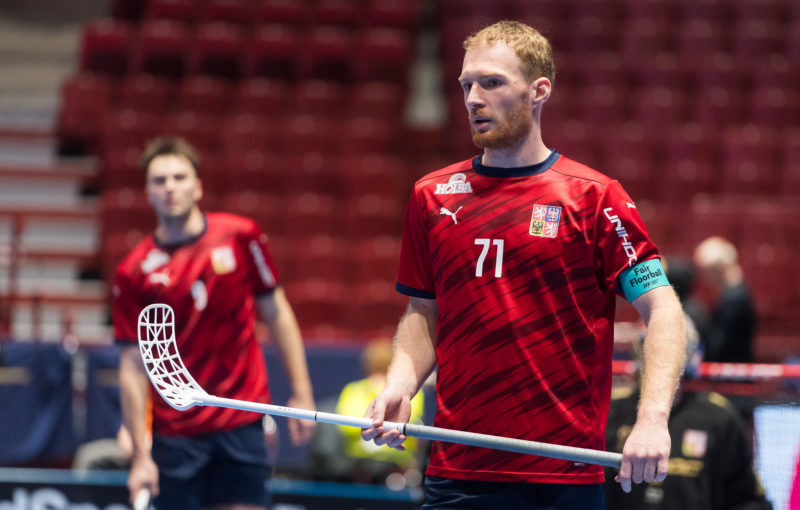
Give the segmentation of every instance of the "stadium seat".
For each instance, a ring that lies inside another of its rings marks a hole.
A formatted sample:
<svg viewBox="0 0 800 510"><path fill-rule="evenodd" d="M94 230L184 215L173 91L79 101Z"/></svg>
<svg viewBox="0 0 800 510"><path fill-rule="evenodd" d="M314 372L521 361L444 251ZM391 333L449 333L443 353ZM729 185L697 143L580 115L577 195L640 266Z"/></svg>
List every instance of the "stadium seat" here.
<svg viewBox="0 0 800 510"><path fill-rule="evenodd" d="M80 70L120 77L129 71L129 53L131 45L134 39L132 25L123 21L108 18L89 23L83 28L80 55Z"/></svg>
<svg viewBox="0 0 800 510"><path fill-rule="evenodd" d="M621 44L621 51L629 60L642 61L660 53L674 51L674 43L673 38L675 31L672 24L654 15L646 17L636 16L628 20L626 28L622 29ZM665 4L645 0L641 5L659 6ZM641 2L632 2L628 5L639 5Z"/></svg>
<svg viewBox="0 0 800 510"><path fill-rule="evenodd" d="M773 54L779 54L785 52L783 22L769 22L761 20L744 19L733 26L733 50L736 55L748 59L764 58Z"/></svg>
<svg viewBox="0 0 800 510"><path fill-rule="evenodd" d="M233 96L232 112L247 113L272 119L277 119L283 116L290 108L289 100L291 96L289 89L284 82L266 78L254 78L240 81L236 86Z"/></svg>
<svg viewBox="0 0 800 510"><path fill-rule="evenodd" d="M286 281L305 281L317 279L328 282L344 282L352 279L352 260L351 251L352 247L344 239L325 233L308 233L298 232L286 238L292 248L291 262L282 270Z"/></svg>
<svg viewBox="0 0 800 510"><path fill-rule="evenodd" d="M263 77L280 80L289 81L295 80L299 75L300 38L293 28L275 24L268 24L260 27L254 31L250 40L245 49L246 53L244 57L245 77Z"/></svg>
<svg viewBox="0 0 800 510"><path fill-rule="evenodd" d="M238 113L226 118L221 127L220 136L221 149L227 154L256 152L262 152L266 154L280 152L283 142L279 121L249 113Z"/></svg>
<svg viewBox="0 0 800 510"><path fill-rule="evenodd" d="M284 201L277 195L260 193L252 190L244 190L238 189L222 195L220 202L220 209L227 212L248 217L255 221L268 236L270 252L276 260L285 258L280 239L286 234L287 226L287 218ZM279 264L279 270L283 271L286 264Z"/></svg>
<svg viewBox="0 0 800 510"><path fill-rule="evenodd" d="M681 30L677 31L676 35L676 47L677 53L683 57L687 57L691 58L700 55L711 55L728 51L729 47L727 33L724 29L722 24L705 18L692 18L686 20Z"/></svg>
<svg viewBox="0 0 800 510"><path fill-rule="evenodd" d="M356 152L345 154L341 161L341 171L344 182L344 191L346 196L351 198L371 194L396 199L405 200L410 192L410 188L412 181L405 167L403 160L378 153L373 154Z"/></svg>
<svg viewBox="0 0 800 510"><path fill-rule="evenodd" d="M110 112L103 117L100 141L101 141L101 152L121 150L132 147L142 149L148 140L159 134L163 124L162 120L157 114L130 109Z"/></svg>
<svg viewBox="0 0 800 510"><path fill-rule="evenodd" d="M709 129L719 129L738 124L743 121L744 115L742 102L744 96L731 89L720 86L705 88L699 88L693 98L694 102L692 106L690 117Z"/></svg>
<svg viewBox="0 0 800 510"><path fill-rule="evenodd" d="M641 89L634 96L634 118L644 124L662 128L666 126L678 124L688 120L687 106L684 96L680 93L681 89L664 86L655 86Z"/></svg>
<svg viewBox="0 0 800 510"><path fill-rule="evenodd" d="M198 9L198 3L192 0L148 0L146 3L145 18L149 20L166 20L191 25L197 21Z"/></svg>
<svg viewBox="0 0 800 510"><path fill-rule="evenodd" d="M408 31L383 28L373 28L364 30L356 42L355 51L357 56L355 74L356 81L385 81L406 86L411 63L414 57L414 43L411 35Z"/></svg>
<svg viewBox="0 0 800 510"><path fill-rule="evenodd" d="M316 25L324 25L344 27L351 27L356 24L357 20L360 15L360 2L353 0L314 0L311 12L312 19Z"/></svg>
<svg viewBox="0 0 800 510"><path fill-rule="evenodd" d="M600 84L587 87L578 95L579 101L577 108L577 116L583 119L586 123L599 128L605 124L620 122L628 117L627 107L630 102L624 96L625 92L606 84Z"/></svg>
<svg viewBox="0 0 800 510"><path fill-rule="evenodd" d="M715 23L727 24L732 21L734 14L733 9L730 8L730 3L725 0L696 0L692 1L685 1L679 2L680 17L685 21L689 21L695 19L703 19Z"/></svg>
<svg viewBox="0 0 800 510"><path fill-rule="evenodd" d="M350 95L348 103L353 115L381 117L387 119L398 120L402 117L405 100L404 88L399 85L387 82L375 81L359 82L348 88Z"/></svg>
<svg viewBox="0 0 800 510"><path fill-rule="evenodd" d="M776 129L785 129L791 126L796 126L800 117L800 96L794 87L755 87L750 98L750 108L748 122Z"/></svg>
<svg viewBox="0 0 800 510"><path fill-rule="evenodd" d="M112 0L109 10L112 17L116 19L126 21L130 23L137 23L142 19L146 5L146 3L139 0Z"/></svg>
<svg viewBox="0 0 800 510"><path fill-rule="evenodd" d="M615 179L619 180L625 190L636 201L654 198L658 188L654 184L659 177L656 167L656 156L653 142L649 135L651 131L646 128L647 124L641 124L636 121L618 125L610 124L598 131L603 158L603 163L598 169Z"/></svg>
<svg viewBox="0 0 800 510"><path fill-rule="evenodd" d="M202 153L215 152L218 148L218 128L219 118L213 115L192 111L176 111L168 114L161 118L161 135L168 136L177 136L185 139Z"/></svg>
<svg viewBox="0 0 800 510"><path fill-rule="evenodd" d="M347 217L341 202L327 194L323 194L308 192L286 195L286 211L289 224L289 230L293 233L326 233L336 237L342 235Z"/></svg>
<svg viewBox="0 0 800 510"><path fill-rule="evenodd" d="M345 133L340 139L340 149L345 153L360 151L378 153L391 153L396 150L400 132L397 119L385 119L373 116L368 117L353 117L343 121Z"/></svg>
<svg viewBox="0 0 800 510"><path fill-rule="evenodd" d="M778 141L773 131L765 128L751 124L741 127L731 128L725 131L722 139L721 152L721 160L724 171L723 191L735 193L767 194L776 192L780 177L779 164Z"/></svg>
<svg viewBox="0 0 800 510"><path fill-rule="evenodd" d="M570 33L567 43L569 52L579 55L594 55L601 51L617 52L620 47L620 31L613 27L616 21L605 17L584 14L582 10L573 20L573 29Z"/></svg>
<svg viewBox="0 0 800 510"><path fill-rule="evenodd" d="M665 87L671 89L676 95L680 95L688 89L687 85L691 83L690 74L689 70L681 60L676 57L674 53L666 52L662 52L648 56L647 59L650 64L638 67L634 72L635 76L633 79L638 87Z"/></svg>
<svg viewBox="0 0 800 510"><path fill-rule="evenodd" d="M57 129L59 140L59 151L63 154L96 154L98 149L98 138L101 132L101 124L104 117L111 108L113 100L113 82L108 76L82 72L66 80L61 86L61 108L59 112Z"/></svg>
<svg viewBox="0 0 800 510"><path fill-rule="evenodd" d="M547 146L572 159L592 167L598 167L601 160L597 140L593 131L590 132L589 126L580 118L559 120L559 130L552 130L544 132L544 141Z"/></svg>
<svg viewBox="0 0 800 510"><path fill-rule="evenodd" d="M162 113L171 107L173 98L173 82L166 78L145 73L139 73L127 77L120 82L118 108L138 110L155 113Z"/></svg>
<svg viewBox="0 0 800 510"><path fill-rule="evenodd" d="M660 22L663 26L670 27L678 15L677 9L680 3L669 0L626 0L624 9L629 17L633 19L641 19L648 18Z"/></svg>
<svg viewBox="0 0 800 510"><path fill-rule="evenodd" d="M202 74L224 78L234 81L240 78L242 74L242 65L241 61L244 48L245 39L242 30L235 25L216 22L210 22L196 27L195 35L191 45L189 57L189 72L195 74Z"/></svg>
<svg viewBox="0 0 800 510"><path fill-rule="evenodd" d="M317 151L325 153L333 153L338 150L343 137L347 136L336 122L330 121L322 117L305 114L289 116L285 121L283 132L283 150L287 153L302 153L310 151Z"/></svg>
<svg viewBox="0 0 800 510"><path fill-rule="evenodd" d="M365 194L359 196L351 197L346 203L346 233L352 239L365 239L381 235L396 236L401 235L404 204L398 199L394 199L376 194Z"/></svg>
<svg viewBox="0 0 800 510"><path fill-rule="evenodd" d="M581 87L584 91L601 85L613 87L618 93L625 93L632 85L632 76L621 55L615 52L603 51L597 53L581 55L562 60L565 68L563 73L559 69L557 82L564 81L568 86Z"/></svg>
<svg viewBox="0 0 800 510"><path fill-rule="evenodd" d="M309 0L255 0L255 8L254 18L256 23L260 25L271 24L281 24L300 27L306 24L311 5Z"/></svg>
<svg viewBox="0 0 800 510"><path fill-rule="evenodd" d="M140 26L138 42L133 52L133 72L138 73L143 72L173 78L180 78L186 70L186 56L189 46L189 35L185 26L179 23L163 20L146 21Z"/></svg>
<svg viewBox="0 0 800 510"><path fill-rule="evenodd" d="M312 279L307 281L289 282L285 287L287 296L292 306L305 339L318 340L326 340L353 337L347 320L351 306L349 287L341 282L332 282L319 279Z"/></svg>
<svg viewBox="0 0 800 510"><path fill-rule="evenodd" d="M333 26L321 26L310 30L306 35L304 47L302 75L304 79L319 79L343 82L350 82L352 78L352 63L354 52L353 40L350 32L344 28Z"/></svg>
<svg viewBox="0 0 800 510"><path fill-rule="evenodd" d="M220 22L238 25L246 27L252 24L255 12L254 5L250 0L206 0L201 13L200 17L207 22Z"/></svg>
<svg viewBox="0 0 800 510"><path fill-rule="evenodd" d="M339 165L338 157L329 153L324 153L312 150L299 152L287 158L287 167L292 170L286 173L287 193L300 194L308 192L336 198L342 197L343 184L344 180Z"/></svg>
<svg viewBox="0 0 800 510"><path fill-rule="evenodd" d="M364 283L377 280L389 282L394 282L397 276L398 262L400 255L401 241L399 237L387 235L382 235L372 238L364 239L354 243L351 251L353 259L354 268L350 276L355 283Z"/></svg>
<svg viewBox="0 0 800 510"><path fill-rule="evenodd" d="M177 110L220 116L228 110L229 92L229 85L226 80L208 75L198 75L184 77L178 84L176 102Z"/></svg>
<svg viewBox="0 0 800 510"><path fill-rule="evenodd" d="M411 29L417 25L420 12L420 4L419 0L367 0L364 17L364 25L371 27L389 27L401 29Z"/></svg>
<svg viewBox="0 0 800 510"><path fill-rule="evenodd" d="M383 279L370 281L354 286L352 293L355 302L351 308L353 326L360 338L393 337L398 323L408 304L408 298L398 293L395 289L394 278L387 280Z"/></svg>
<svg viewBox="0 0 800 510"><path fill-rule="evenodd" d="M141 148L137 147L130 147L120 150L113 150L105 151L102 157L100 167L101 184L103 190L109 190L125 188L132 188L141 187L144 183L144 173L140 167Z"/></svg>
<svg viewBox="0 0 800 510"><path fill-rule="evenodd" d="M661 146L660 154L661 160L661 168L659 176L665 200L686 202L696 193L717 193L721 189L718 159L718 147L712 134L697 123L687 123L673 128L664 136L659 137Z"/></svg>
<svg viewBox="0 0 800 510"><path fill-rule="evenodd" d="M780 189L782 193L790 197L795 197L800 198L800 127L795 125L794 127L784 130L782 134L781 141L782 175Z"/></svg>
<svg viewBox="0 0 800 510"><path fill-rule="evenodd" d="M347 98L345 94L346 88L339 82L323 80L309 80L298 83L294 92L293 111L299 114L307 114L322 117L338 117L340 120L347 109Z"/></svg>
<svg viewBox="0 0 800 510"><path fill-rule="evenodd" d="M761 21L769 23L781 23L790 18L790 13L787 7L791 2L786 2L783 0L736 0L731 3L733 3L734 15L736 19L743 20L752 20Z"/></svg>

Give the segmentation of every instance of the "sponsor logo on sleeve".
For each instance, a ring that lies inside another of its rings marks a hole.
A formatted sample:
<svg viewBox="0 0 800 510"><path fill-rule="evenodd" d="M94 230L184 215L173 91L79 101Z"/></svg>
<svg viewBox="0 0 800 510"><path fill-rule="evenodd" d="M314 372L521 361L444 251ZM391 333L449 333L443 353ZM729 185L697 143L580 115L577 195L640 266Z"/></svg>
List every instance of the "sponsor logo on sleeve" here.
<svg viewBox="0 0 800 510"><path fill-rule="evenodd" d="M437 184L434 194L438 195L447 194L451 194L474 193L470 182L466 180L466 175L463 173L456 173L450 177L447 183L441 183Z"/></svg>
<svg viewBox="0 0 800 510"><path fill-rule="evenodd" d="M235 255L231 246L224 246L213 249L211 253L211 260L213 271L219 275L228 274L234 272L237 266Z"/></svg>
<svg viewBox="0 0 800 510"><path fill-rule="evenodd" d="M533 207L531 221L529 228L529 234L537 237L554 238L557 236L562 210L560 206L553 206L534 204Z"/></svg>
<svg viewBox="0 0 800 510"><path fill-rule="evenodd" d="M143 274L147 274L150 273L169 262L169 255L163 251L153 248L155 249L150 250L143 261L141 262L140 267Z"/></svg>
<svg viewBox="0 0 800 510"><path fill-rule="evenodd" d="M623 227L621 219L615 214L613 214L613 209L609 207L602 210L605 216L613 226L618 236L622 241L622 246L628 258L628 266L632 267L637 260L636 252L632 244L628 238L628 234L625 228Z"/></svg>

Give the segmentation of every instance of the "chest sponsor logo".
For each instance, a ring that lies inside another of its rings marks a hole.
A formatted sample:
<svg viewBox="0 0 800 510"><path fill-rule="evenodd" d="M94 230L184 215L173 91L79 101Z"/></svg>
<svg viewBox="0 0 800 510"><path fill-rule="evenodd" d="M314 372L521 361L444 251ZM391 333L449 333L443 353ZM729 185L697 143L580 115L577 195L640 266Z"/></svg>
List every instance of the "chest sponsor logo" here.
<svg viewBox="0 0 800 510"><path fill-rule="evenodd" d="M144 274L148 274L169 262L169 255L163 251L153 248L147 255L140 265L141 270Z"/></svg>
<svg viewBox="0 0 800 510"><path fill-rule="evenodd" d="M708 439L707 432L693 429L688 429L683 433L682 450L683 457L700 458L704 457L707 449L707 441Z"/></svg>
<svg viewBox="0 0 800 510"><path fill-rule="evenodd" d="M560 206L553 206L533 204L531 221L529 229L529 234L534 236L548 238L554 238L557 236L562 210Z"/></svg>
<svg viewBox="0 0 800 510"><path fill-rule="evenodd" d="M214 273L220 275L232 273L236 270L237 265L235 256L231 246L224 246L213 249L211 253L211 262Z"/></svg>
<svg viewBox="0 0 800 510"><path fill-rule="evenodd" d="M438 195L447 194L474 193L470 182L466 180L466 175L463 173L456 173L450 177L447 183L441 183L437 184L434 194Z"/></svg>

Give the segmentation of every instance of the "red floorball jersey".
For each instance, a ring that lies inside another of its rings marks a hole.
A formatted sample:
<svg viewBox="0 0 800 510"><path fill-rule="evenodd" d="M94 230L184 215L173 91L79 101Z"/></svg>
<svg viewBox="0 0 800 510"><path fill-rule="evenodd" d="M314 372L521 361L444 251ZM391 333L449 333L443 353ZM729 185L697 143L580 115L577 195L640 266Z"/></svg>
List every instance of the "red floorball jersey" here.
<svg viewBox="0 0 800 510"><path fill-rule="evenodd" d="M633 203L618 182L554 152L544 163L527 167L508 169L483 167L480 156L433 172L416 182L406 213L397 289L406 295L436 299L439 307L436 347L438 373L436 426L440 427L592 449L603 449L610 394L613 327L617 278L622 271L658 256ZM427 473L439 477L496 481L559 483L603 483L603 468L536 456L437 442L433 446Z"/></svg>
<svg viewBox="0 0 800 510"><path fill-rule="evenodd" d="M160 246L151 235L139 243L119 266L113 290L113 319L115 340L121 343L134 343L138 341L137 321L140 311L149 304L166 303L174 309L177 346L187 369L202 388L212 395L265 403L269 401L267 374L263 354L254 334L256 306L255 297L273 290L278 283L278 274L267 248L267 237L254 222L248 219L226 213L206 213L206 228L197 238L177 246ZM173 410L151 387L154 432L165 435L193 436L209 432L228 430L258 420L258 415L249 412L213 407L194 407L186 411Z"/></svg>

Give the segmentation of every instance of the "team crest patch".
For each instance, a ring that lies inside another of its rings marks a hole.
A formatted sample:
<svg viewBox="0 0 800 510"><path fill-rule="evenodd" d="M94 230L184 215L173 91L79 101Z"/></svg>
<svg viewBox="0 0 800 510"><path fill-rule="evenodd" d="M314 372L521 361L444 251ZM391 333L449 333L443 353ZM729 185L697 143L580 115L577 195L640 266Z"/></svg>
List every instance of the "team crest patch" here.
<svg viewBox="0 0 800 510"><path fill-rule="evenodd" d="M434 194L438 195L445 194L452 194L471 193L473 192L472 187L470 182L466 180L466 175L463 173L456 173L450 177L447 183L441 183L437 184Z"/></svg>
<svg viewBox="0 0 800 510"><path fill-rule="evenodd" d="M707 447L707 432L693 429L688 429L684 432L682 446L682 453L684 457L701 458L705 455Z"/></svg>
<svg viewBox="0 0 800 510"><path fill-rule="evenodd" d="M557 236L562 208L558 206L552 206L533 204L532 216L529 230L529 234L535 236L549 238L554 238Z"/></svg>
<svg viewBox="0 0 800 510"><path fill-rule="evenodd" d="M214 249L211 253L211 257L212 267L215 273L220 275L234 272L237 266L235 256L231 246L225 246Z"/></svg>

